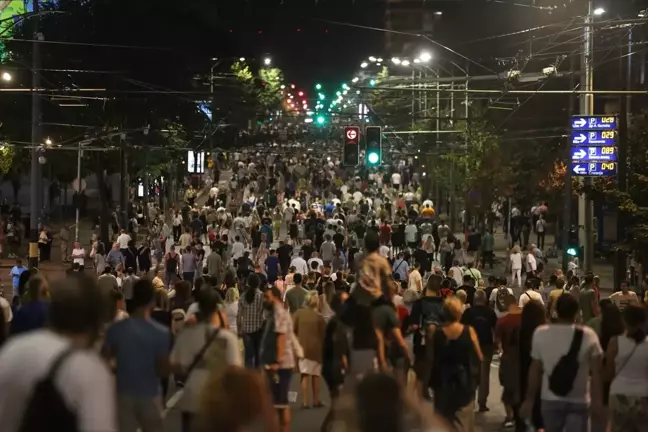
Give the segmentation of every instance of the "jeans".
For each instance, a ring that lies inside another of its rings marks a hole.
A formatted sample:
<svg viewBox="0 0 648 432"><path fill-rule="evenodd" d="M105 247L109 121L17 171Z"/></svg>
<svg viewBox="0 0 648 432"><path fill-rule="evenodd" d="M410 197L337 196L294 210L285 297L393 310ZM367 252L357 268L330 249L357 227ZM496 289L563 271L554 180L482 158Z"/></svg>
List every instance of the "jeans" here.
<svg viewBox="0 0 648 432"><path fill-rule="evenodd" d="M491 270L493 269L493 259L494 255L493 251L482 251L481 256L482 254L482 264L483 268L486 268L486 264L488 264Z"/></svg>
<svg viewBox="0 0 648 432"><path fill-rule="evenodd" d="M589 432L590 428L589 421L589 406L585 403L574 403L562 401L542 400L541 410L545 428L545 432Z"/></svg>
<svg viewBox="0 0 648 432"><path fill-rule="evenodd" d="M260 360L259 356L260 346L262 335L263 328L257 331L252 333L248 333L243 335L244 350L244 354L245 366L248 368L256 368L260 366Z"/></svg>
<svg viewBox="0 0 648 432"><path fill-rule="evenodd" d="M537 235L537 242L536 246L543 250L545 245L545 232L538 232Z"/></svg>

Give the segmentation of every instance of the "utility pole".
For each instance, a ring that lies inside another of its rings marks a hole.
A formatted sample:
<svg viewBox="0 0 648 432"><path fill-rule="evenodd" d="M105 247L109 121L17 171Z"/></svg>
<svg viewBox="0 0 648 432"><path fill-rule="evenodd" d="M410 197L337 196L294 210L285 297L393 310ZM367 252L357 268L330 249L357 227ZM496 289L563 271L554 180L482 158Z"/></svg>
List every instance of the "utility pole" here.
<svg viewBox="0 0 648 432"><path fill-rule="evenodd" d="M563 271L567 274L569 257L567 253L569 246L569 239L571 227L573 195L572 188L572 173L570 164L567 161L567 166L565 176L565 200L563 204L563 210L562 245L562 265ZM569 89L575 89L574 63L574 57L570 55L570 72ZM575 97L570 95L568 103L568 111L570 118L575 112ZM571 160L571 142L566 139L566 161Z"/></svg>
<svg viewBox="0 0 648 432"><path fill-rule="evenodd" d="M120 169L121 173L120 180L120 210L121 228L127 230L128 224L129 184L130 186L128 175L128 169L127 146L124 133L120 137L121 144L120 159Z"/></svg>
<svg viewBox="0 0 648 432"><path fill-rule="evenodd" d="M593 0L588 0L588 8L584 23L584 30L583 53L581 59L581 86L583 93L580 100L580 114L584 116L590 116L594 114L593 92ZM582 194L579 199L579 231L580 243L584 248L584 270L587 272L592 271L593 266L594 248L593 215L593 204L590 198L586 194ZM591 186L591 178L585 176L584 183L586 187Z"/></svg>
<svg viewBox="0 0 648 432"><path fill-rule="evenodd" d="M33 2L33 14L32 23L33 27L32 36L32 79L31 112L31 139L32 143L31 156L30 190L30 221L29 244L29 267L38 267L39 256L38 245L39 235L38 224L42 198L41 183L40 179L41 175L41 167L39 161L39 148L37 147L41 142L41 97L37 90L40 88L40 73L41 69L40 46L40 42L43 38L39 31L39 1Z"/></svg>

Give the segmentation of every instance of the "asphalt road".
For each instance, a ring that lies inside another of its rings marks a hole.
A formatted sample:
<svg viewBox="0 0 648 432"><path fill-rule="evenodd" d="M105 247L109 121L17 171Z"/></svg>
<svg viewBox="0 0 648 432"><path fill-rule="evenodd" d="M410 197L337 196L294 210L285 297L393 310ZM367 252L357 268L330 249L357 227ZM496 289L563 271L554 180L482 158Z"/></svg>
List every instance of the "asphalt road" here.
<svg viewBox="0 0 648 432"><path fill-rule="evenodd" d="M499 364L497 359L492 362L490 378L490 393L488 401L489 413L476 413L477 425L475 432L492 432L500 430L504 419L505 414L503 406L501 402L501 388L498 377L498 370ZM326 405L324 408L314 409L313 408L305 410L301 408L301 395L298 395L297 400L291 405L292 413L292 425L291 430L294 432L318 432L330 405L330 400L324 384L321 393L321 400ZM180 417L179 413L172 411L167 418L165 432L181 432ZM292 390L298 393L299 385L299 375L293 376Z"/></svg>

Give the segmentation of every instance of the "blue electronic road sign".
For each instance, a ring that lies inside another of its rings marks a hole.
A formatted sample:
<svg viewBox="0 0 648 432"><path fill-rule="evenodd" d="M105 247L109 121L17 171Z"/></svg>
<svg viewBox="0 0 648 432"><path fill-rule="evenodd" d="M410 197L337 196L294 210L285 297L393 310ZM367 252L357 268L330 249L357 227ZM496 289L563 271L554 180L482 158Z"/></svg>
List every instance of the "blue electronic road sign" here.
<svg viewBox="0 0 648 432"><path fill-rule="evenodd" d="M608 131L572 131L571 136L571 142L573 146L614 146L616 143L616 131L612 130Z"/></svg>
<svg viewBox="0 0 648 432"><path fill-rule="evenodd" d="M617 166L616 162L595 162L587 163L571 162L571 171L573 175L578 176L606 176L604 177L616 176Z"/></svg>
<svg viewBox="0 0 648 432"><path fill-rule="evenodd" d="M613 130L617 129L617 118L613 116L575 116L571 118L571 126L572 130L580 130L584 131L589 130L598 130L602 131L609 130Z"/></svg>
<svg viewBox="0 0 648 432"><path fill-rule="evenodd" d="M612 146L608 147L571 147L571 161L586 162L609 161L613 162L617 160L616 147Z"/></svg>

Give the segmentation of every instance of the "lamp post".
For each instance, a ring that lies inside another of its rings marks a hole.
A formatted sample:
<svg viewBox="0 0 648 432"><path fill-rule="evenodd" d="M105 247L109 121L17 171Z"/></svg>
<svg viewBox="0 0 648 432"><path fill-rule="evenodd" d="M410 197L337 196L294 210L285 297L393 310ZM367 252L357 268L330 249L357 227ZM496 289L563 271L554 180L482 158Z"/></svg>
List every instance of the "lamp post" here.
<svg viewBox="0 0 648 432"><path fill-rule="evenodd" d="M41 97L37 90L40 88L40 71L41 67L40 48L40 41L44 39L39 30L39 1L33 3L33 9L34 16L32 22L32 69L31 118L31 136L32 146L41 142ZM39 235L38 224L40 207L40 203L42 199L41 192L41 169L38 158L39 148L31 148L30 199L30 221L29 244L29 267L38 267L39 256L38 249L38 243Z"/></svg>

